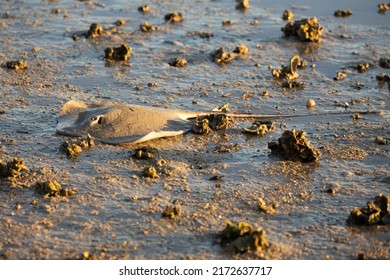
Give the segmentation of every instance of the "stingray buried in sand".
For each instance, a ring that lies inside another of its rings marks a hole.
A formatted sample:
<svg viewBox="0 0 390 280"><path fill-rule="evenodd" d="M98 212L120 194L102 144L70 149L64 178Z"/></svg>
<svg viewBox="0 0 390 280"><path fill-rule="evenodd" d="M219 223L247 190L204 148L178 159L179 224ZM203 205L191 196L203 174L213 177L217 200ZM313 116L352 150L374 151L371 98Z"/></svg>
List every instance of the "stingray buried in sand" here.
<svg viewBox="0 0 390 280"><path fill-rule="evenodd" d="M195 119L200 116L216 115L221 114L233 118L240 118L268 120L273 119L290 117L307 116L307 114L299 115L287 115L245 114L216 111L190 111L178 110L128 104L115 103L106 101L101 101L88 105L79 101L71 100L62 106L56 130L60 134L70 136L85 137L89 134L97 140L103 143L112 144L135 144L163 137L170 137L180 135L191 130L192 124L191 120Z"/></svg>

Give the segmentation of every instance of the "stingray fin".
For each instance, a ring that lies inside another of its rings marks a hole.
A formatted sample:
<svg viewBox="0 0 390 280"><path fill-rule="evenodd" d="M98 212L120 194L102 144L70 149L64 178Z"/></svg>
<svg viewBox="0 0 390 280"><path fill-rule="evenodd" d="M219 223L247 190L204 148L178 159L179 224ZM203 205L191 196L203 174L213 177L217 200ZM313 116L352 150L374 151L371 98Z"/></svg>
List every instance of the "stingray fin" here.
<svg viewBox="0 0 390 280"><path fill-rule="evenodd" d="M175 131L153 131L143 136L133 137L135 136L126 137L114 138L102 139L98 139L99 141L103 143L116 145L119 144L136 144L160 138L167 137L177 136L182 134L186 131L182 130L179 130Z"/></svg>
<svg viewBox="0 0 390 280"><path fill-rule="evenodd" d="M75 100L70 100L70 101L66 103L61 107L60 112L60 117L65 117L68 115L74 114L89 107L88 105L87 105L83 102Z"/></svg>

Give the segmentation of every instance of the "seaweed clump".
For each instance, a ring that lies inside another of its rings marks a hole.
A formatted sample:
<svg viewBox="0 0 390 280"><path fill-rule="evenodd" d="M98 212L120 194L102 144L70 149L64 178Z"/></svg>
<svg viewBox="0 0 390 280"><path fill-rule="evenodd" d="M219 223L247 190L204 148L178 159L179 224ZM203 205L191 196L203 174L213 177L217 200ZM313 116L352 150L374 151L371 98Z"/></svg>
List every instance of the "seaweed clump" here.
<svg viewBox="0 0 390 280"><path fill-rule="evenodd" d="M137 159L144 159L149 160L154 159L156 154L157 154L158 150L157 148L149 146L145 147L140 147L135 149L133 157Z"/></svg>
<svg viewBox="0 0 390 280"><path fill-rule="evenodd" d="M241 10L245 10L250 8L249 4L249 0L236 0L237 3L236 8L237 9Z"/></svg>
<svg viewBox="0 0 390 280"><path fill-rule="evenodd" d="M380 194L374 198L374 202L367 202L366 207L360 208L354 208L351 212L346 222L350 225L390 225L390 197L385 196Z"/></svg>
<svg viewBox="0 0 390 280"><path fill-rule="evenodd" d="M233 121L231 117L229 117L225 114L209 114L211 115L206 115L197 117L195 122L192 127L192 132L196 134L201 134L206 135L212 132L213 131L217 131L222 129L226 129Z"/></svg>
<svg viewBox="0 0 390 280"><path fill-rule="evenodd" d="M152 32L158 30L158 28L153 26L152 26L150 22L147 21L141 24L140 25L140 30L143 32Z"/></svg>
<svg viewBox="0 0 390 280"><path fill-rule="evenodd" d="M379 62L379 66L383 68L390 69L390 58L380 58Z"/></svg>
<svg viewBox="0 0 390 280"><path fill-rule="evenodd" d="M102 35L104 32L103 28L100 24L94 23L92 24L91 24L89 29L86 35L87 38L95 38Z"/></svg>
<svg viewBox="0 0 390 280"><path fill-rule="evenodd" d="M19 60L15 61L7 61L5 65L7 69L14 70L19 70L26 69L28 66L26 61L22 60Z"/></svg>
<svg viewBox="0 0 390 280"><path fill-rule="evenodd" d="M263 136L270 132L273 132L275 128L275 122L268 122L254 121L251 126L247 128L244 128L244 132L249 134L253 134Z"/></svg>
<svg viewBox="0 0 390 280"><path fill-rule="evenodd" d="M173 219L181 215L182 211L181 209L181 205L177 203L175 203L175 204L167 206L162 213L162 216L168 218Z"/></svg>
<svg viewBox="0 0 390 280"><path fill-rule="evenodd" d="M30 170L24 165L24 160L15 158L5 163L0 160L0 178L7 178L13 180L17 179L21 176L21 172Z"/></svg>
<svg viewBox="0 0 390 280"><path fill-rule="evenodd" d="M292 22L287 23L282 29L282 31L286 37L293 36L298 37L302 41L309 41L313 42L320 43L323 30L323 27L318 23L318 19L315 17L311 18L306 18L298 21Z"/></svg>
<svg viewBox="0 0 390 280"><path fill-rule="evenodd" d="M172 60L169 63L170 66L177 67L183 67L187 66L188 63L186 59L180 58L176 58Z"/></svg>
<svg viewBox="0 0 390 280"><path fill-rule="evenodd" d="M175 23L179 23L183 21L183 14L180 12L172 12L174 13L169 13L165 15L165 22L175 24Z"/></svg>
<svg viewBox="0 0 390 280"><path fill-rule="evenodd" d="M126 44L122 44L122 45L116 48L110 47L105 49L105 59L116 61L127 61L129 58L131 54L132 50L132 48Z"/></svg>
<svg viewBox="0 0 390 280"><path fill-rule="evenodd" d="M62 196L66 197L75 195L76 193L74 189L70 189L70 188L63 189L60 184L56 181L52 180L49 180L45 182L40 182L36 183L35 188L37 192L45 197L49 197Z"/></svg>
<svg viewBox="0 0 390 280"><path fill-rule="evenodd" d="M226 249L235 253L254 252L264 250L269 246L268 239L264 230L260 229L252 229L252 226L244 222L239 222L236 226L228 220L226 226L219 234L220 239L221 237L221 245Z"/></svg>
<svg viewBox="0 0 390 280"><path fill-rule="evenodd" d="M268 142L268 148L271 149L271 153L279 156L284 158L288 160L306 162L310 162L317 161L321 155L321 154L316 148L312 147L309 140L305 138L306 132L302 130L298 131L294 129L290 130L286 130L279 139L275 142Z"/></svg>
<svg viewBox="0 0 390 280"><path fill-rule="evenodd" d="M347 17L352 15L352 11L349 9L345 9L347 10L338 10L334 12L334 16L337 17Z"/></svg>
<svg viewBox="0 0 390 280"><path fill-rule="evenodd" d="M284 66L283 64L281 69L272 69L272 75L276 78L280 78L285 79L288 81L294 80L298 78L300 76L299 75L297 71L298 67L300 67L302 63L302 61L299 55L294 55L290 60L289 66Z"/></svg>
<svg viewBox="0 0 390 280"><path fill-rule="evenodd" d="M85 150L89 148L94 146L94 139L88 134L87 138L79 138L74 141L71 142L67 141L63 143L60 147L60 150L64 151L69 158L76 157L79 155Z"/></svg>
<svg viewBox="0 0 390 280"><path fill-rule="evenodd" d="M217 50L211 53L211 57L214 62L218 64L224 64L229 63L234 60L237 56L237 54L235 53L229 53L224 50L222 47Z"/></svg>

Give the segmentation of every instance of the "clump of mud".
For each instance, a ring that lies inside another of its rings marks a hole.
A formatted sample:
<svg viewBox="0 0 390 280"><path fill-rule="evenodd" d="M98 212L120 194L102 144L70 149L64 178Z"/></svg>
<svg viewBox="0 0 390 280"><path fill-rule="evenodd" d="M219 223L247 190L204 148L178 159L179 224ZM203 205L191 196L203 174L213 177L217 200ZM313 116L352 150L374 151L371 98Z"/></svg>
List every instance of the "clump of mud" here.
<svg viewBox="0 0 390 280"><path fill-rule="evenodd" d="M290 60L290 62L288 66L283 66L283 64L281 69L272 69L271 74L276 78L286 79L288 81L294 80L298 78L299 76L297 69L301 64L301 60L300 56L296 55L294 55Z"/></svg>
<svg viewBox="0 0 390 280"><path fill-rule="evenodd" d="M214 62L218 64L224 64L229 63L234 60L237 56L237 54L235 53L229 53L224 50L224 48L219 48L219 49L211 53L211 57Z"/></svg>
<svg viewBox="0 0 390 280"><path fill-rule="evenodd" d="M229 117L224 114L209 114L211 115L200 116L196 118L195 122L192 127L192 132L196 134L201 134L206 135L212 132L213 131L217 131L222 129L226 129L233 121L231 117Z"/></svg>
<svg viewBox="0 0 390 280"><path fill-rule="evenodd" d="M282 31L286 37L293 36L298 37L302 41L309 41L313 42L320 43L323 30L323 27L318 23L318 19L315 17L311 18L308 18L293 22L288 22L282 30Z"/></svg>
<svg viewBox="0 0 390 280"><path fill-rule="evenodd" d="M132 48L126 44L122 44L122 45L116 48L114 48L110 47L105 49L105 59L113 61L127 61L130 57L132 50Z"/></svg>
<svg viewBox="0 0 390 280"><path fill-rule="evenodd" d="M172 60L169 63L170 66L177 67L183 67L187 66L188 63L186 59L180 58L176 58Z"/></svg>
<svg viewBox="0 0 390 280"><path fill-rule="evenodd" d="M334 16L337 17L347 17L352 15L352 11L349 9L345 9L347 10L338 10L334 12Z"/></svg>
<svg viewBox="0 0 390 280"><path fill-rule="evenodd" d="M346 73L342 71L338 71L336 74L336 75L333 79L336 81L342 80L346 78L347 76L347 74Z"/></svg>
<svg viewBox="0 0 390 280"><path fill-rule="evenodd" d="M282 18L283 20L292 21L294 15L293 14L290 10L285 10L283 13Z"/></svg>
<svg viewBox="0 0 390 280"><path fill-rule="evenodd" d="M75 140L71 141L66 141L60 146L60 150L66 153L66 154L69 158L76 157L82 153L84 151L89 148L94 146L94 139L89 135L88 134L87 138L79 138Z"/></svg>
<svg viewBox="0 0 390 280"><path fill-rule="evenodd" d="M94 24L91 24L89 29L86 35L87 38L95 38L102 35L104 31L102 26L101 25L97 23L92 23Z"/></svg>
<svg viewBox="0 0 390 280"><path fill-rule="evenodd" d="M64 189L61 186L58 182L53 180L48 180L50 181L43 182L39 182L35 184L35 188L37 192L45 197L66 196L64 197L72 196L76 194L76 190L68 188Z"/></svg>
<svg viewBox="0 0 390 280"><path fill-rule="evenodd" d="M213 33L199 30L200 31L195 31L189 32L188 31L187 36L192 37L198 36L203 39L209 39L215 35Z"/></svg>
<svg viewBox="0 0 390 280"><path fill-rule="evenodd" d="M390 225L390 198L381 194L379 194L374 198L374 202L367 202L366 207L360 208L354 208L351 212L346 222L350 225Z"/></svg>
<svg viewBox="0 0 390 280"><path fill-rule="evenodd" d="M227 250L236 253L254 252L264 250L269 246L268 240L265 231L261 229L252 229L252 226L244 222L239 222L236 227L232 222L228 221L226 227L218 234L221 239L221 245Z"/></svg>
<svg viewBox="0 0 390 280"><path fill-rule="evenodd" d="M311 162L316 161L320 158L321 154L316 148L312 147L309 140L305 138L306 132L302 130L298 131L293 129L291 130L286 130L279 139L275 142L268 142L268 148L271 149L271 153L278 156L288 160L306 162Z"/></svg>
<svg viewBox="0 0 390 280"><path fill-rule="evenodd" d="M383 14L385 14L388 9L389 11L390 7L390 3L381 3L379 4L378 5L378 9L379 7L378 13Z"/></svg>
<svg viewBox="0 0 390 280"><path fill-rule="evenodd" d="M236 9L243 10L245 10L250 8L249 4L249 0L236 0L237 4L236 5Z"/></svg>
<svg viewBox="0 0 390 280"><path fill-rule="evenodd" d="M150 12L150 6L148 5L142 5L144 6L139 6L137 10L140 12L145 13Z"/></svg>
<svg viewBox="0 0 390 280"><path fill-rule="evenodd" d="M126 21L122 19L119 19L115 22L116 26L124 26L126 23Z"/></svg>
<svg viewBox="0 0 390 280"><path fill-rule="evenodd" d="M243 44L238 44L240 45L237 45L235 49L234 48L233 52L238 54L241 55L246 54L250 51L249 50L247 46Z"/></svg>
<svg viewBox="0 0 390 280"><path fill-rule="evenodd" d="M167 206L162 213L162 215L163 217L173 219L178 217L182 214L181 205L177 203L175 203L175 204Z"/></svg>
<svg viewBox="0 0 390 280"><path fill-rule="evenodd" d="M253 134L262 136L266 135L266 134L274 131L275 129L275 122L268 122L254 121L251 126L247 128L244 128L244 133Z"/></svg>
<svg viewBox="0 0 390 280"><path fill-rule="evenodd" d="M180 12L172 12L174 13L169 13L165 15L165 22L175 24L175 23L179 23L183 21L183 14Z"/></svg>
<svg viewBox="0 0 390 280"><path fill-rule="evenodd" d="M147 178L150 178L155 179L160 177L160 176L157 171L155 167L151 166L148 166L143 169L142 175Z"/></svg>
<svg viewBox="0 0 390 280"><path fill-rule="evenodd" d="M379 62L379 66L383 68L390 69L390 58L380 58Z"/></svg>
<svg viewBox="0 0 390 280"><path fill-rule="evenodd" d="M6 178L8 179L15 180L20 177L22 172L24 171L28 171L29 169L25 166L24 161L25 160L15 158L11 160L6 162L2 162L0 159L0 178Z"/></svg>
<svg viewBox="0 0 390 280"><path fill-rule="evenodd" d="M18 60L16 61L9 61L5 63L5 67L8 69L13 70L19 70L26 69L28 66L27 62L23 60Z"/></svg>
<svg viewBox="0 0 390 280"><path fill-rule="evenodd" d="M147 21L141 24L140 25L140 30L143 32L152 32L158 30L158 28L153 26L152 26L150 22Z"/></svg>
<svg viewBox="0 0 390 280"><path fill-rule="evenodd" d="M278 203L275 202L268 204L261 198L259 198L258 205L258 209L262 212L266 214L271 214L271 215L276 213L276 210L278 206Z"/></svg>
<svg viewBox="0 0 390 280"><path fill-rule="evenodd" d="M226 19L222 21L222 25L225 26L231 26L235 24L235 22L234 21L229 19Z"/></svg>
<svg viewBox="0 0 390 280"><path fill-rule="evenodd" d="M376 78L378 81L383 82L389 83L390 81L390 74L384 73L377 75Z"/></svg>
<svg viewBox="0 0 390 280"><path fill-rule="evenodd" d="M353 69L355 69L360 73L366 72L369 69L370 65L369 63L361 63L359 64L355 65L357 66L352 66Z"/></svg>
<svg viewBox="0 0 390 280"><path fill-rule="evenodd" d="M145 146L147 147L139 147L134 150L134 154L133 157L137 159L142 159L149 160L154 159L157 153L158 153L158 149L154 147L150 146Z"/></svg>

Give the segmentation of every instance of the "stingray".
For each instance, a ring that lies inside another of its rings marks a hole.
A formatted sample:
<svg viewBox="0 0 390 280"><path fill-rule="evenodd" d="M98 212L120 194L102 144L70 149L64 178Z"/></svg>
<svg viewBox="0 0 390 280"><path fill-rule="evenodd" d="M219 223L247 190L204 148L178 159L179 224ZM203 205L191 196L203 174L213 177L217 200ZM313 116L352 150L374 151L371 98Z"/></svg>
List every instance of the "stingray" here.
<svg viewBox="0 0 390 280"><path fill-rule="evenodd" d="M198 117L213 114L224 114L229 117L236 118L256 118L264 121L279 118L306 116L309 114L279 115L249 114L209 111L190 111L160 108L156 107L116 103L105 101L96 102L89 105L83 102L72 100L62 106L60 110L58 122L56 129L59 134L68 136L79 137L86 137L89 135L102 143L112 144L116 145L121 144L137 144L159 138L177 136L190 131L193 123L194 122L190 122Z"/></svg>

